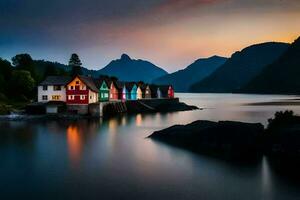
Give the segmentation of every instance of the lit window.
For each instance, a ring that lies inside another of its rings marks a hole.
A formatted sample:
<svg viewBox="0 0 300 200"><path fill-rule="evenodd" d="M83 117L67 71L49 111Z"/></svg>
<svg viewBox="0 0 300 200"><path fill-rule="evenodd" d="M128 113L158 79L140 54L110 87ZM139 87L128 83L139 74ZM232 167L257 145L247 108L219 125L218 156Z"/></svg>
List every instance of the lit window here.
<svg viewBox="0 0 300 200"><path fill-rule="evenodd" d="M74 100L75 96L73 95L68 95L68 100Z"/></svg>
<svg viewBox="0 0 300 200"><path fill-rule="evenodd" d="M48 96L47 95L43 95L42 98L42 100L48 100Z"/></svg>
<svg viewBox="0 0 300 200"><path fill-rule="evenodd" d="M59 100L60 98L60 96L58 95L53 95L52 98L52 100Z"/></svg>
<svg viewBox="0 0 300 200"><path fill-rule="evenodd" d="M48 90L48 86L43 86L43 90L45 91Z"/></svg>

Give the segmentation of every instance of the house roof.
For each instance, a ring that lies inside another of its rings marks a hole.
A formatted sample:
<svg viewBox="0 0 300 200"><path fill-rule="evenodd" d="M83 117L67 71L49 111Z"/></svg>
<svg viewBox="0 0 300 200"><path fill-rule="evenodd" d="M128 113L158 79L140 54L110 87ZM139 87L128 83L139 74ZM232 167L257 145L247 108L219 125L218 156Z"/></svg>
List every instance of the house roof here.
<svg viewBox="0 0 300 200"><path fill-rule="evenodd" d="M109 86L111 82L109 79L110 78L101 77L99 78L94 78L93 80L97 88L101 88L101 87L103 83L104 81L108 87L109 87Z"/></svg>
<svg viewBox="0 0 300 200"><path fill-rule="evenodd" d="M98 89L95 83L93 78L91 77L79 75L77 77L87 85L87 87L95 92L98 92Z"/></svg>
<svg viewBox="0 0 300 200"><path fill-rule="evenodd" d="M45 77L47 78L38 85L44 86L51 85L66 85L70 82L71 78L66 76L47 76L49 77Z"/></svg>
<svg viewBox="0 0 300 200"><path fill-rule="evenodd" d="M136 83L134 82L126 82L125 85L128 91L131 91L133 88L135 84L136 86Z"/></svg>

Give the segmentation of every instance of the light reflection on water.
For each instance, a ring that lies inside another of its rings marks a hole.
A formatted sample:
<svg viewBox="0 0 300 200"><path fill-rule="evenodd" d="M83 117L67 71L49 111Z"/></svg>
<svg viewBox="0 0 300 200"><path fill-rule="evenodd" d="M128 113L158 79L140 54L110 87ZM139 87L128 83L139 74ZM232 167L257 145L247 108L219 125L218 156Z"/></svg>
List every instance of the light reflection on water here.
<svg viewBox="0 0 300 200"><path fill-rule="evenodd" d="M203 155L196 155L190 152L145 138L154 131L176 124L186 124L198 119L219 120L235 120L265 123L278 110L291 109L300 114L298 106L245 106L246 103L269 101L295 97L289 96L230 95L226 94L179 94L180 98L186 102L206 109L202 110L159 114L139 114L131 116L124 115L106 120L82 120L75 122L62 121L34 122L6 122L0 123L0 179L0 191L2 197L10 196L18 199L27 197L38 199L46 196L50 199L65 198L80 198L97 197L107 199L250 199L294 199L299 196L299 182L291 181L275 172L267 159L263 157L261 161L247 165L227 162Z"/></svg>

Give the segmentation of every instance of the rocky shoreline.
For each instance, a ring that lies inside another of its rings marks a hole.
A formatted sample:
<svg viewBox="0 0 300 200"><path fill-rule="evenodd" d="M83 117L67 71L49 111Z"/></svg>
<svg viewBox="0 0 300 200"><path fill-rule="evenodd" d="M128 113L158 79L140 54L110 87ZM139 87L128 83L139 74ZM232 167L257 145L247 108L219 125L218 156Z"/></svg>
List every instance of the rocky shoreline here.
<svg viewBox="0 0 300 200"><path fill-rule="evenodd" d="M262 124L245 123L241 122L227 121L214 122L208 121L198 121L185 125L176 125L163 130L157 131L152 134L148 138L166 143L178 147L202 154L205 154L228 159L234 158L250 160L248 159L264 155L277 158L282 158L300 162L300 117L295 115L290 111L285 112L278 112L273 119L270 119L268 127L264 128Z"/></svg>
<svg viewBox="0 0 300 200"><path fill-rule="evenodd" d="M95 116L87 115L80 115L72 113L66 113L68 112L56 114L28 114L24 111L19 111L10 114L4 115L0 115L0 121L25 121L48 120L68 120L91 119L95 119L100 118ZM174 101L176 102L170 103L166 103L160 104L156 106L153 106L154 109L148 109L147 107L134 104L127 103L128 109L128 114L149 113L153 113L162 112L160 113L168 112L189 111L199 109L198 107L185 104L185 103ZM122 114L117 112L113 109L107 111L107 116L104 117L110 117Z"/></svg>

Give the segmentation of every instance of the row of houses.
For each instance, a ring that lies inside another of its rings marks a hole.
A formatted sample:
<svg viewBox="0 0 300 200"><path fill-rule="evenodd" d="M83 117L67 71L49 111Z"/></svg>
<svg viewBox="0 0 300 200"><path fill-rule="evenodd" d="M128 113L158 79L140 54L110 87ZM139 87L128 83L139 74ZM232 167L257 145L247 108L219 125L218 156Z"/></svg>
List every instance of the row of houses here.
<svg viewBox="0 0 300 200"><path fill-rule="evenodd" d="M172 86L163 86L148 84L132 82L127 82L115 81L107 77L102 77L97 79L87 76L79 75L73 78L60 76L51 76L47 77L44 81L39 84L38 89L38 101L43 103L55 101L66 102L67 105L86 105L98 102L115 101L120 101L144 99L163 98L174 98L174 90Z"/></svg>

